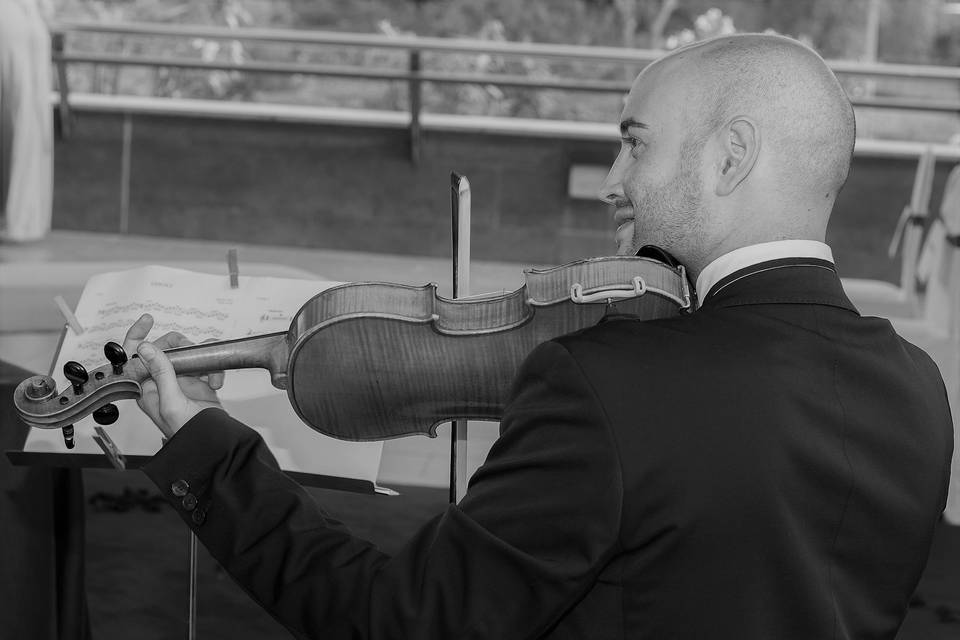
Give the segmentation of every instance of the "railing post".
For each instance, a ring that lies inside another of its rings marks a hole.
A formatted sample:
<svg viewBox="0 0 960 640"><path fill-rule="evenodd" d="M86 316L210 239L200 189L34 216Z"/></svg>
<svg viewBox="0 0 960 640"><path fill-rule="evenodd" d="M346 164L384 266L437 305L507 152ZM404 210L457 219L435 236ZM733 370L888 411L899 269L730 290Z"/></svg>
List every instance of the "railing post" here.
<svg viewBox="0 0 960 640"><path fill-rule="evenodd" d="M415 165L419 164L420 152L420 132L421 90L420 70L421 64L420 51L412 48L409 52L409 70L410 74L408 91L409 97L410 124L409 128L410 160Z"/></svg>
<svg viewBox="0 0 960 640"><path fill-rule="evenodd" d="M56 130L60 139L65 139L71 134L72 126L72 116L69 101L69 89L65 57L65 34L61 32L54 32L51 36L51 45L57 72L57 83L59 99L57 123Z"/></svg>

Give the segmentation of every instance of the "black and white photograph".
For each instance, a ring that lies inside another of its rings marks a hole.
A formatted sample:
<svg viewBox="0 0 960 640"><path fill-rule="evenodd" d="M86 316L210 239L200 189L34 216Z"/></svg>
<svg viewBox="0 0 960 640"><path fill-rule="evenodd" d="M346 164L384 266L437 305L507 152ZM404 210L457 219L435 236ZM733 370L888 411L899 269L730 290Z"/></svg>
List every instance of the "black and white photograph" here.
<svg viewBox="0 0 960 640"><path fill-rule="evenodd" d="M960 640L960 0L0 0L0 640Z"/></svg>

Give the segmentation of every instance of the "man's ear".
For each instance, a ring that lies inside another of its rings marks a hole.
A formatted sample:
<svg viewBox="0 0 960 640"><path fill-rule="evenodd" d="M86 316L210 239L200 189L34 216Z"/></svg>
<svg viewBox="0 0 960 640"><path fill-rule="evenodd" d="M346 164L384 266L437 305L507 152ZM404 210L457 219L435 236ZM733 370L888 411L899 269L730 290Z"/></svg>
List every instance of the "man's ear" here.
<svg viewBox="0 0 960 640"><path fill-rule="evenodd" d="M743 116L737 116L725 127L722 134L720 163L717 169L717 179L714 193L719 196L726 196L731 194L737 187L750 173L755 165L759 153L760 141L760 134L758 126L750 118Z"/></svg>

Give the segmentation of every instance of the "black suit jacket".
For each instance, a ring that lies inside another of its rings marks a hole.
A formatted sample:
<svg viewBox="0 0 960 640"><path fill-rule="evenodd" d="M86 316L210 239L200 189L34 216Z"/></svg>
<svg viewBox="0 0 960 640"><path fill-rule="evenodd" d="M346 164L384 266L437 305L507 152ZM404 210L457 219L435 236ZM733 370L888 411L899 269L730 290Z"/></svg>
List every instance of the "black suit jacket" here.
<svg viewBox="0 0 960 640"><path fill-rule="evenodd" d="M518 375L497 441L461 503L429 522L398 555L389 558L324 515L307 494L282 473L256 433L216 409L207 409L184 426L145 468L218 560L252 596L300 638L609 638L779 640L894 638L925 563L935 523L945 504L953 429L941 376L928 356L896 335L886 320L858 316L829 263L785 260L762 265L720 281L700 310L688 316L644 322L616 315L595 327L546 343L531 353Z"/></svg>

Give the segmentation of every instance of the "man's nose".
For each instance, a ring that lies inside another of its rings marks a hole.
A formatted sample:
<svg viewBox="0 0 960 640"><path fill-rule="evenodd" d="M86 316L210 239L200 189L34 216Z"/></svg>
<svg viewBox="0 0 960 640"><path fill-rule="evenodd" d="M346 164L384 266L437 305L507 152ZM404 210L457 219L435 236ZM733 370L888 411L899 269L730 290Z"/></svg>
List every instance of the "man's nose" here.
<svg viewBox="0 0 960 640"><path fill-rule="evenodd" d="M621 157L618 155L598 191L598 198L602 201L606 203L615 205L618 201L622 201L625 197L622 186L622 176Z"/></svg>

